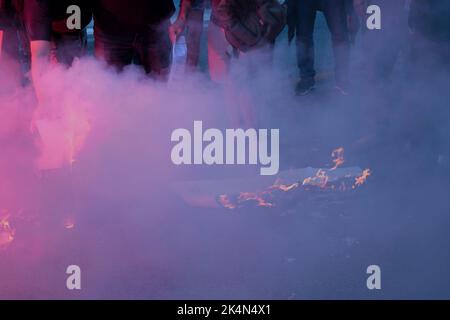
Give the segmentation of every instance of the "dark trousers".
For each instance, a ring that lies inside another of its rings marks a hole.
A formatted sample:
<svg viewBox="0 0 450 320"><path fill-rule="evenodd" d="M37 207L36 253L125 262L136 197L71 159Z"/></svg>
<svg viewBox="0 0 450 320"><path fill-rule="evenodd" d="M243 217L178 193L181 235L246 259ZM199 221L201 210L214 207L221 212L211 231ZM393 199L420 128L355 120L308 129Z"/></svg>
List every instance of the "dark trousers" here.
<svg viewBox="0 0 450 320"><path fill-rule="evenodd" d="M198 66L200 57L201 39L203 31L204 15L204 9L193 9L189 14L187 25L186 41L187 49L187 54L186 65L189 70L195 71Z"/></svg>
<svg viewBox="0 0 450 320"><path fill-rule="evenodd" d="M345 0L298 0L297 9L297 25L296 29L297 43L297 60L302 80L314 82L314 78L316 74L315 67L315 52L313 39L316 15L317 11L320 10L324 13L328 27L331 33L335 60L335 76L337 85L344 86L348 85L349 77L350 43L347 22L348 7Z"/></svg>
<svg viewBox="0 0 450 320"><path fill-rule="evenodd" d="M1 28L3 32L3 40L1 49L0 68L0 73L7 73L11 82L22 84L26 84L27 80L26 76L29 71L31 66L29 41L25 29L21 23L10 22L9 24Z"/></svg>
<svg viewBox="0 0 450 320"><path fill-rule="evenodd" d="M51 47L51 61L59 63L69 66L73 63L74 59L82 57L86 53L87 43L87 33L85 29L80 32L71 33L63 34L54 32L52 36Z"/></svg>
<svg viewBox="0 0 450 320"><path fill-rule="evenodd" d="M114 66L120 71L126 66L135 63L143 66L146 72L152 76L160 80L167 80L169 75L172 58L172 46L168 32L169 20L157 25L149 25L146 30L135 33L129 33L125 32L114 34L103 32L97 25L95 28L95 51L97 58L105 61L110 65Z"/></svg>

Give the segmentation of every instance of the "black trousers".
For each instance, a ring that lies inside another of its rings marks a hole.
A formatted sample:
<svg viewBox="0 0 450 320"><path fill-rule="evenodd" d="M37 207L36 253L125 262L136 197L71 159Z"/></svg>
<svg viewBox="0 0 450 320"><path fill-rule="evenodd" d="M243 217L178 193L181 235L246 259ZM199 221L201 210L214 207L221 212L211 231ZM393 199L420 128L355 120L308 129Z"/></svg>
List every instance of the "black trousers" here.
<svg viewBox="0 0 450 320"><path fill-rule="evenodd" d="M134 63L142 65L148 74L160 80L167 80L169 75L172 58L172 46L168 32L169 20L157 25L149 25L146 29L139 32L124 32L115 34L104 32L97 25L95 28L95 52L97 57L105 61L119 70L121 70L126 66Z"/></svg>
<svg viewBox="0 0 450 320"><path fill-rule="evenodd" d="M195 71L198 66L200 57L201 41L203 30L204 9L193 9L190 13L188 18L187 25L186 39L187 49L187 57L186 64L190 71Z"/></svg>
<svg viewBox="0 0 450 320"><path fill-rule="evenodd" d="M81 30L83 31L72 33L62 34L53 32L52 36L51 45L51 61L59 63L69 66L72 64L75 58L79 58L85 55L87 47L87 30Z"/></svg>

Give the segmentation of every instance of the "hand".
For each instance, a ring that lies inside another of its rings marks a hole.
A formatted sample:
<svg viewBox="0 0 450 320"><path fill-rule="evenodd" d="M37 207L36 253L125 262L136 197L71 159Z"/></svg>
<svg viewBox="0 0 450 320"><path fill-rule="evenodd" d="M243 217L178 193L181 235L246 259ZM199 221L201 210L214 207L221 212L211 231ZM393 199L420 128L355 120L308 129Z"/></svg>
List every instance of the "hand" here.
<svg viewBox="0 0 450 320"><path fill-rule="evenodd" d="M183 33L186 27L186 20L184 19L178 18L169 28L169 35L172 42L173 43L175 43L180 35Z"/></svg>

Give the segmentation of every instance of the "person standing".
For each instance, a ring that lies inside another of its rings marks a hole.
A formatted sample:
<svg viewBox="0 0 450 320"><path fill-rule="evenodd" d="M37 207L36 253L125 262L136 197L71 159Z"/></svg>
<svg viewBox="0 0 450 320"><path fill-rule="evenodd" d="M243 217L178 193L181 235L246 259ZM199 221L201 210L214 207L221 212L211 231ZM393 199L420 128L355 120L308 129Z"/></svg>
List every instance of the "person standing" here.
<svg viewBox="0 0 450 320"><path fill-rule="evenodd" d="M232 126L250 128L256 126L256 117L249 93L244 88L249 79L249 74L254 74L250 71L262 70L270 64L269 60L260 58L270 56L271 51L274 41L285 25L286 16L285 8L275 0L212 0L212 14L210 23L208 27L208 58L209 72L211 80L223 85L226 99L229 100L227 111ZM180 12L178 19L172 26L171 30L175 37L181 34L185 27L188 18L191 13L196 0L182 0ZM240 74L246 75L241 83L238 75L230 76L232 60L240 57L238 65L245 68Z"/></svg>
<svg viewBox="0 0 450 320"><path fill-rule="evenodd" d="M353 5L352 0L287 0L288 12L288 23L290 30L290 40L296 35L297 59L298 67L300 71L300 80L295 88L298 95L307 95L314 89L316 72L315 67L314 34L316 15L319 10L323 12L329 29L331 33L335 63L335 74L336 88L338 92L344 95L348 95L349 85L350 43L350 32L348 22L348 18L352 13Z"/></svg>
<svg viewBox="0 0 450 320"><path fill-rule="evenodd" d="M160 0L156 1L142 0L94 0L94 17L95 53L98 58L113 66L120 71L126 66L135 63L142 65L146 73L159 80L167 81L169 76L172 57L172 45L169 34L170 19L175 11L173 0Z"/></svg>
<svg viewBox="0 0 450 320"><path fill-rule="evenodd" d="M85 53L87 41L86 40L86 28L92 19L92 11L88 0L24 0L23 17L30 43L31 61L31 76L36 96L40 105L46 99L43 95L44 91L40 84L40 77L45 71L49 63L59 63L67 66L71 65L75 58L81 57Z"/></svg>
<svg viewBox="0 0 450 320"><path fill-rule="evenodd" d="M284 7L279 4L277 0L250 0L246 1L238 0L211 0L211 6L212 10L211 19L208 29L208 58L209 72L212 80L218 82L223 81L226 77L229 70L231 60L238 54L256 49L272 44L285 25L286 16ZM176 37L182 33L193 10L198 1L196 0L182 0L180 12L178 19L171 27L172 33Z"/></svg>
<svg viewBox="0 0 450 320"><path fill-rule="evenodd" d="M67 65L71 65L74 59L83 55L86 49L86 28L92 19L92 10L88 0L24 0L24 17L25 23L30 40L32 59L34 61L41 57L49 58L53 62L57 62ZM79 20L80 24L72 26L70 19ZM80 12L74 11L74 6L80 9ZM79 12L80 16L76 16Z"/></svg>

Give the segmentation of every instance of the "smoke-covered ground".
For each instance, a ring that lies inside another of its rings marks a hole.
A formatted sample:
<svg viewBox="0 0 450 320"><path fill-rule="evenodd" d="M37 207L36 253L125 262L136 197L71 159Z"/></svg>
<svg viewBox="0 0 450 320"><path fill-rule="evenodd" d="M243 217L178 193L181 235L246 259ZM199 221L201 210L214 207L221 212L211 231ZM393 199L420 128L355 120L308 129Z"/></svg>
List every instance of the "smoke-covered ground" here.
<svg viewBox="0 0 450 320"><path fill-rule="evenodd" d="M34 107L32 91L14 86L3 86L0 98L0 209L10 223L2 225L0 257L0 298L65 299L83 298L194 299L404 298L450 298L450 280L445 274L450 265L448 228L450 224L448 126L448 74L437 74L424 86L407 76L406 52L400 59L393 77L383 85L368 84L355 76L356 84L352 95L345 97L333 93L332 59L328 36L321 21L319 25L317 50L320 69L318 88L314 94L303 98L294 96L293 89L297 77L293 47L288 47L283 36L276 48L274 68L237 80L240 88L233 99L201 74L185 79L176 79L166 86L149 81L134 67L119 76L90 58L78 62L69 70L54 68L44 79L49 96L45 108L50 113L67 120L65 124L77 131L71 140L79 151L72 166L60 170L38 171L36 162L45 145L29 133L29 120ZM203 120L208 127L226 127L226 107L237 101L242 92L258 109L261 128L281 128L281 170L308 167L332 167L330 152L338 147L345 147L345 165L372 169L372 175L362 188L324 196L314 191L269 208L250 206L233 210L189 207L171 188L174 181L254 176L257 168L175 168L170 161L170 133L175 128L192 128L193 120ZM376 264L382 268L382 291L369 291L366 286L366 267ZM82 291L66 290L66 268L74 263L82 269ZM356 75L365 61L355 52L354 62Z"/></svg>

